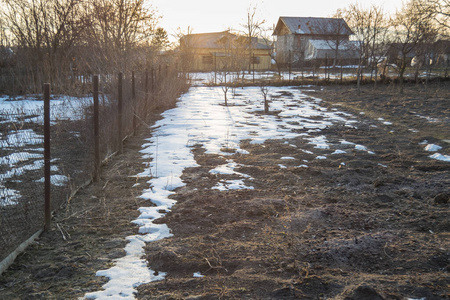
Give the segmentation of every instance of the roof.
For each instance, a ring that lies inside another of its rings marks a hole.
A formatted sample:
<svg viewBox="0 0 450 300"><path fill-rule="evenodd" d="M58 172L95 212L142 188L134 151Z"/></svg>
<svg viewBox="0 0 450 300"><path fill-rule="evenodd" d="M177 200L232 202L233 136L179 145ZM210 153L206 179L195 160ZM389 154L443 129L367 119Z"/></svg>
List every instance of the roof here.
<svg viewBox="0 0 450 300"><path fill-rule="evenodd" d="M244 43L243 41L247 38L230 33L228 30L221 32L202 33L196 34L191 34L183 36L180 40L180 44L194 48L220 49L222 49L225 47L236 46L237 43L230 44L230 42L236 42L236 41ZM252 38L253 49L270 49L270 46L265 44L261 42L256 38Z"/></svg>
<svg viewBox="0 0 450 300"><path fill-rule="evenodd" d="M197 48L223 48L223 42L221 44L220 41L226 41L228 39L236 37L228 31L224 31L222 32L203 33L197 34L189 34L184 36L180 39L180 43L190 47Z"/></svg>
<svg viewBox="0 0 450 300"><path fill-rule="evenodd" d="M305 52L305 60L320 59L334 56L336 51L336 45L330 40L308 40L308 46ZM357 59L359 56L359 42L355 41L346 41L339 44L338 50L339 52L339 57L345 59Z"/></svg>
<svg viewBox="0 0 450 300"><path fill-rule="evenodd" d="M316 49L321 50L335 50L336 48L336 44L332 43L334 42L330 40L309 40L308 43ZM359 42L355 41L344 41L346 42L341 42L339 45L338 50L355 50L359 49Z"/></svg>
<svg viewBox="0 0 450 300"><path fill-rule="evenodd" d="M329 18L307 17L280 17L278 21L277 25L274 31L273 35L279 35L283 27L287 28L290 34L317 35L328 35L337 33L341 35L349 35L353 34L352 30L351 30L343 18Z"/></svg>

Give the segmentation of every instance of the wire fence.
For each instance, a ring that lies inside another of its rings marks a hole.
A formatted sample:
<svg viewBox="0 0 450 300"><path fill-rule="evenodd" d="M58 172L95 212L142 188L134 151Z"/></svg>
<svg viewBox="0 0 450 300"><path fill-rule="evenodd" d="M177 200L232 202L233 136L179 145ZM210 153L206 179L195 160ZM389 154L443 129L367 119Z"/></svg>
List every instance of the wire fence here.
<svg viewBox="0 0 450 300"><path fill-rule="evenodd" d="M65 205L77 189L93 179L97 171L96 167L105 159L121 151L122 143L128 135L133 134L137 127L144 124L151 111L173 105L181 92L186 89L186 80L173 68L166 66L158 67L138 73L124 73L120 90L118 84L118 75L99 76L98 107L98 128L94 123L94 114L93 95L81 98L55 97L50 101L51 139L50 181L51 185L51 210L55 211ZM20 245L44 227L44 116L42 96L38 95L21 101L9 100L7 109L0 109L0 262L4 259ZM98 133L96 144L95 127ZM123 92L119 98L119 90ZM119 110L119 99L121 106Z"/></svg>

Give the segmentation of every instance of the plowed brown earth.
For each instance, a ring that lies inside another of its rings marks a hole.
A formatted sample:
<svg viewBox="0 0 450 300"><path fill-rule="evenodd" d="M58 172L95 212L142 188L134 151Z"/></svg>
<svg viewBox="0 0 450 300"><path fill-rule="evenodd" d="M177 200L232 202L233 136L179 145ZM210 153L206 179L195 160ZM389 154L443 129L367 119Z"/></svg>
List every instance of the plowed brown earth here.
<svg viewBox="0 0 450 300"><path fill-rule="evenodd" d="M358 130L336 124L317 134L326 135L330 144L338 144L341 139L365 146L376 154L359 151L349 145L344 154L330 155L336 149L316 149L301 137L287 141L268 141L261 145L243 143L240 148L250 151L249 155L233 154L232 159L245 167L235 170L252 176L253 190L223 191L211 189L221 179L235 179L230 175L213 175L208 171L226 162L226 158L205 153L201 146L193 149L199 167L186 169L183 176L186 186L179 189L174 197L178 202L168 214L157 222L168 224L175 236L146 245L146 256L152 269L168 273L165 280L141 285L137 298L142 299L449 299L450 270L449 213L450 162L434 160L420 143L424 140L442 146L440 153L450 155L450 88L448 82L426 86L407 85L404 95L399 95L393 86L381 86L374 90L372 86L364 86L360 97L353 86L331 86L308 93L324 100L323 105L359 116ZM104 280L95 276L95 272L113 264L113 259L123 255L124 237L136 233L137 229L129 222L138 216L137 207L150 204L139 200L142 187L133 187L136 182L144 184L146 180L132 177L144 168L139 152L142 141L152 133L143 129L138 136L127 141L125 154L118 156L105 167L101 181L81 191L66 209L55 216L52 229L31 246L0 279L0 299L75 299L100 288ZM321 154L328 155L326 160L314 159ZM193 277L194 272L199 272L205 277ZM298 167L305 159L307 167ZM288 155L295 160L281 160Z"/></svg>

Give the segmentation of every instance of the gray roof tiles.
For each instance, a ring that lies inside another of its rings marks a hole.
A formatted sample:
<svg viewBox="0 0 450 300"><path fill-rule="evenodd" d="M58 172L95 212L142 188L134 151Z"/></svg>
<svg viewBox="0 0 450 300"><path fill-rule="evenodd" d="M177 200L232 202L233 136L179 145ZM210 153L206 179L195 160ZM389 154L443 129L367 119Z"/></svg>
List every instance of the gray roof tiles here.
<svg viewBox="0 0 450 300"><path fill-rule="evenodd" d="M274 31L273 35L278 35L283 25L289 30L291 34L318 35L328 35L332 34L349 35L353 34L353 33L343 18L329 18L307 17L280 17L278 21L277 25Z"/></svg>

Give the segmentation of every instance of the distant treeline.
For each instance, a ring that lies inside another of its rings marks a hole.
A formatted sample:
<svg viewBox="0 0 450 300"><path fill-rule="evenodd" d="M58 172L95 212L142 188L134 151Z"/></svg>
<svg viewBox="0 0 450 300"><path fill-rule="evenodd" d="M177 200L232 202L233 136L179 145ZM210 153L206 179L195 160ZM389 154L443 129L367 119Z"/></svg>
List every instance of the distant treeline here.
<svg viewBox="0 0 450 300"><path fill-rule="evenodd" d="M55 93L76 93L82 85L83 80L92 74L111 74L119 70L125 71L132 70L137 71L146 69L157 63L158 58L155 54L168 43L167 34L163 29L157 27L158 17L154 9L142 0L107 0L91 1L69 0L6 0L0 16L0 93L15 94L40 92L43 82L50 82Z"/></svg>

